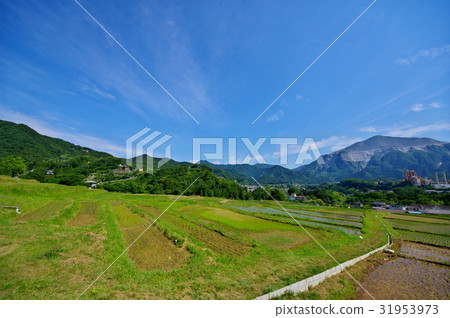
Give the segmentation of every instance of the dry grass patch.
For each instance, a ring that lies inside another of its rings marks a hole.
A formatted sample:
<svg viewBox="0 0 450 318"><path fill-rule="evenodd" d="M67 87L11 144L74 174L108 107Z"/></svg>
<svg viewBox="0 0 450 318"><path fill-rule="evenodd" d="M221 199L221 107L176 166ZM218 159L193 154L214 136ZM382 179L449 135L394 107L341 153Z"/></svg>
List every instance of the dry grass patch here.
<svg viewBox="0 0 450 318"><path fill-rule="evenodd" d="M131 247L127 253L137 268L144 270L162 270L166 271L184 265L190 253L183 248L179 248L170 240L155 226L151 226ZM133 243L146 229L150 223L121 204L112 207L112 211L118 223L119 228L124 238L127 245Z"/></svg>
<svg viewBox="0 0 450 318"><path fill-rule="evenodd" d="M226 234L209 228L201 224L195 223L180 216L170 215L164 216L170 226L176 228L187 235L191 237L195 240L201 243L208 248L219 253L235 255L245 255L249 250L249 246L246 244L236 239L226 236Z"/></svg>

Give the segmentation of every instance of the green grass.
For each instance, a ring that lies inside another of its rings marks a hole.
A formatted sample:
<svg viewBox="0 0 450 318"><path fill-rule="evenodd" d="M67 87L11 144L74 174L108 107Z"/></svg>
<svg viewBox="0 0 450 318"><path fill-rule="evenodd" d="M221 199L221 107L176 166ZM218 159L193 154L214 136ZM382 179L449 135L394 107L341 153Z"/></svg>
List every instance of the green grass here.
<svg viewBox="0 0 450 318"><path fill-rule="evenodd" d="M446 218L442 216L426 215L390 214L383 215L383 217L397 239L400 239L446 247L450 247L450 221Z"/></svg>
<svg viewBox="0 0 450 318"><path fill-rule="evenodd" d="M422 216L418 215L418 216L407 214L389 214L384 216L384 218L393 219L403 220L407 221L420 222L429 223L446 224L450 226L450 219L440 218L433 217L428 215L426 216Z"/></svg>
<svg viewBox="0 0 450 318"><path fill-rule="evenodd" d="M442 246L450 248L450 236L439 235L435 234L409 231L397 229L395 231L397 235L395 236L398 238L415 242L430 244L438 246Z"/></svg>
<svg viewBox="0 0 450 318"><path fill-rule="evenodd" d="M388 218L385 221L389 224L395 229L407 230L435 234L446 235L450 235L450 228L449 224L434 223L404 220Z"/></svg>
<svg viewBox="0 0 450 318"><path fill-rule="evenodd" d="M141 237L134 246L117 259L135 238L175 200L176 196L137 195L110 193L100 190L92 191L82 187L68 187L0 177L0 205L18 205L24 211L23 215L15 215L13 211L0 210L0 299L75 299L113 262L118 259L93 286L83 295L82 299L250 299L316 274L337 265L297 224L288 224L275 219L264 219L229 208L230 201L218 198L182 197L161 216L152 228ZM386 243L386 234L372 211L364 211L362 232L363 240L334 229L326 229L311 225L304 227L341 263ZM274 201L252 202L233 200L232 206L255 206L278 208ZM323 208L323 213L345 214L345 210ZM81 217L89 217L80 224L72 224ZM310 207L313 212L322 212L318 207ZM34 214L40 217L27 219L26 215ZM353 216L362 216L361 211L355 212ZM287 201L287 206L295 206Z"/></svg>

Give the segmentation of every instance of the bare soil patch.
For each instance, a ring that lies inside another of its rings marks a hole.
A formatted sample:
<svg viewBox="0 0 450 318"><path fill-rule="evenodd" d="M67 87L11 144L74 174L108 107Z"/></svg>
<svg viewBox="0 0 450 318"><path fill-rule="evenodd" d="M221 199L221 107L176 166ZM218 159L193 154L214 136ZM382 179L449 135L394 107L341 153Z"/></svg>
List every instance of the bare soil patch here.
<svg viewBox="0 0 450 318"><path fill-rule="evenodd" d="M361 285L366 289L378 300L387 300L385 299L400 300L429 299L450 299L450 287L449 283L450 277L449 267L444 265L440 265L413 259L406 259L400 257L379 267L368 276ZM357 298L362 299L371 299L366 293L360 289Z"/></svg>
<svg viewBox="0 0 450 318"><path fill-rule="evenodd" d="M402 242L399 253L400 255L417 259L427 261L442 263L446 264L450 264L450 250L449 248L426 245L417 243L409 242Z"/></svg>

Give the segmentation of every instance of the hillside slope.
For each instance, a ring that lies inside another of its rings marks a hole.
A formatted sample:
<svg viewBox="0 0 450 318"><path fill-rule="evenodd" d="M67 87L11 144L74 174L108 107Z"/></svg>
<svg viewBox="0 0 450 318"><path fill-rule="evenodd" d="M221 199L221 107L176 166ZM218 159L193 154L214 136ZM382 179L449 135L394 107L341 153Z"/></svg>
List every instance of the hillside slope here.
<svg viewBox="0 0 450 318"><path fill-rule="evenodd" d="M402 179L404 171L408 169L417 171L418 174L424 177L432 177L435 172L450 171L450 143L441 142L428 138L408 138L379 136L375 136L366 140L354 144L346 148L327 155L321 156L326 164L320 165L316 162L294 169L303 175L303 177L313 182L329 182L338 181L347 178L371 179L378 178L389 178Z"/></svg>
<svg viewBox="0 0 450 318"><path fill-rule="evenodd" d="M26 125L0 120L0 159L10 155L19 156L28 162L34 162L46 159L55 159L63 155L72 156L89 154L89 156L97 158L106 157L113 157L110 154L93 150L85 147L79 146L63 140L42 135Z"/></svg>
<svg viewBox="0 0 450 318"><path fill-rule="evenodd" d="M253 165L244 164L228 165L215 164L205 161L200 162L209 166L216 175L245 184L254 184L253 178L264 184L307 184L340 181L347 178L356 178L366 180L384 178L402 179L405 169L416 170L421 177L433 177L434 173L443 171L450 172L450 143L435 140L428 138L413 138L374 136L364 141L358 142L344 149L322 156L326 164L320 165L315 162L292 170L276 165L259 164ZM105 158L107 165L103 161L98 165L104 169L108 167L116 167L119 162L125 163L124 159L115 158L109 154L73 144L63 140L42 135L25 125L0 120L0 159L10 155L19 156L29 163L34 163L49 159L56 160L63 156L67 158L83 157L88 165L90 158ZM182 165L192 165L189 163L170 160L162 168L167 168ZM160 159L154 158L155 169Z"/></svg>

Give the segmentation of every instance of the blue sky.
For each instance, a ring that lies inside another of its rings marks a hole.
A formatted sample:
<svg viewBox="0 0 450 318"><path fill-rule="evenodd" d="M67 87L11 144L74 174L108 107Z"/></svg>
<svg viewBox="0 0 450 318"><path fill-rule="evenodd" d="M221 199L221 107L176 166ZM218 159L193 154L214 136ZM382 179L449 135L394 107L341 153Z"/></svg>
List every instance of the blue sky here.
<svg viewBox="0 0 450 318"><path fill-rule="evenodd" d="M189 111L199 124L189 117L73 0L55 1L0 1L0 118L27 124L41 133L124 157L125 140L145 126L171 136L173 160L192 160L192 137L250 138L253 143L260 137L297 137L301 143L307 136L315 139L323 155L374 135L422 136L450 142L450 1L379 0L347 31L256 122L252 123L372 2L363 0L259 1L79 1L123 46L153 76ZM278 147L266 141L260 151L269 163L276 163ZM242 142L238 142L238 162L248 154ZM292 168L299 147L292 147L288 166Z"/></svg>

